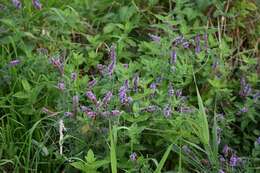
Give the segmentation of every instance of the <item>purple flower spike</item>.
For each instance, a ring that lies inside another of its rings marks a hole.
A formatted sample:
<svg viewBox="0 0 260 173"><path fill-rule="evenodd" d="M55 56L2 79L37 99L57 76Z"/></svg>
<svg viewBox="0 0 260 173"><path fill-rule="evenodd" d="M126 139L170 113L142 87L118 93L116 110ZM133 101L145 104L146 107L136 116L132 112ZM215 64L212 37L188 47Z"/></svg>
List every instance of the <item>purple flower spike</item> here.
<svg viewBox="0 0 260 173"><path fill-rule="evenodd" d="M256 141L260 146L260 136L259 136Z"/></svg>
<svg viewBox="0 0 260 173"><path fill-rule="evenodd" d="M113 95L111 91L110 91L108 92L107 92L102 101L102 105L107 106L107 105L111 99Z"/></svg>
<svg viewBox="0 0 260 173"><path fill-rule="evenodd" d="M240 161L240 158L235 155L232 155L230 159L230 166L233 167L237 166Z"/></svg>
<svg viewBox="0 0 260 173"><path fill-rule="evenodd" d="M177 36L173 42L173 45L176 46L179 44L181 44L183 42L184 38L183 36L178 36L178 38Z"/></svg>
<svg viewBox="0 0 260 173"><path fill-rule="evenodd" d="M182 90L180 89L179 88L176 92L176 97L181 97L182 95Z"/></svg>
<svg viewBox="0 0 260 173"><path fill-rule="evenodd" d="M96 112L90 111L86 112L85 112L88 117L91 118L95 118L96 116Z"/></svg>
<svg viewBox="0 0 260 173"><path fill-rule="evenodd" d="M74 82L77 78L77 74L78 73L74 72L72 73L71 74L71 78Z"/></svg>
<svg viewBox="0 0 260 173"><path fill-rule="evenodd" d="M139 78L140 77L136 74L134 78L134 83L133 81L134 85L133 88L134 92L138 92Z"/></svg>
<svg viewBox="0 0 260 173"><path fill-rule="evenodd" d="M225 173L221 168L218 173Z"/></svg>
<svg viewBox="0 0 260 173"><path fill-rule="evenodd" d="M32 3L34 7L35 8L39 10L43 9L42 8L42 5L39 0L32 0Z"/></svg>
<svg viewBox="0 0 260 173"><path fill-rule="evenodd" d="M66 90L65 89L65 84L63 82L59 82L61 83L58 83L57 88L62 91Z"/></svg>
<svg viewBox="0 0 260 173"><path fill-rule="evenodd" d="M66 112L65 111L64 116L68 117L72 117L73 115L73 113L71 112Z"/></svg>
<svg viewBox="0 0 260 173"><path fill-rule="evenodd" d="M247 83L246 84L245 78L241 78L240 82L241 88L239 94L241 97L248 97L246 96L250 95L251 91L252 90L250 85Z"/></svg>
<svg viewBox="0 0 260 173"><path fill-rule="evenodd" d="M166 118L169 118L171 115L172 111L170 105L166 105L163 110L163 113Z"/></svg>
<svg viewBox="0 0 260 173"><path fill-rule="evenodd" d="M108 74L111 76L115 68L116 64L116 54L115 45L112 45L110 49L110 56L111 62L108 67Z"/></svg>
<svg viewBox="0 0 260 173"><path fill-rule="evenodd" d="M154 105L151 105L143 109L142 110L142 111L150 113L152 113L158 110L158 107Z"/></svg>
<svg viewBox="0 0 260 173"><path fill-rule="evenodd" d="M84 112L88 112L92 111L89 107L85 106L80 106L80 109Z"/></svg>
<svg viewBox="0 0 260 173"><path fill-rule="evenodd" d="M150 89L155 90L156 88L156 82L155 84L154 82L150 84Z"/></svg>
<svg viewBox="0 0 260 173"><path fill-rule="evenodd" d="M18 9L21 9L22 5L21 1L19 0L12 0L13 5Z"/></svg>
<svg viewBox="0 0 260 173"><path fill-rule="evenodd" d="M96 97L93 93L92 91L88 91L87 90L86 95L88 98L90 100L95 103L97 103L97 101Z"/></svg>
<svg viewBox="0 0 260 173"><path fill-rule="evenodd" d="M189 49L189 43L190 42L186 41L182 43L183 48L187 49L188 47Z"/></svg>
<svg viewBox="0 0 260 173"><path fill-rule="evenodd" d="M171 57L170 64L176 64L177 58L177 54L175 50L172 50L171 53Z"/></svg>
<svg viewBox="0 0 260 173"><path fill-rule="evenodd" d="M94 79L88 82L88 87L91 88L92 88L96 85L97 81Z"/></svg>
<svg viewBox="0 0 260 173"><path fill-rule="evenodd" d="M112 110L111 113L112 116L117 116L121 114L122 113L118 110Z"/></svg>
<svg viewBox="0 0 260 173"><path fill-rule="evenodd" d="M222 151L222 153L223 153L225 157L227 157L231 149L226 145L225 145Z"/></svg>
<svg viewBox="0 0 260 173"><path fill-rule="evenodd" d="M135 161L137 160L137 155L134 151L132 154L131 152L130 159L130 160Z"/></svg>
<svg viewBox="0 0 260 173"><path fill-rule="evenodd" d="M119 93L119 98L121 103L123 104L127 104L127 96L126 91L127 91L125 87L126 86L122 86L121 88L120 86Z"/></svg>
<svg viewBox="0 0 260 173"><path fill-rule="evenodd" d="M200 35L198 35L200 34L196 35L195 40L195 45L196 43L195 49L195 53L198 53L196 54L200 53Z"/></svg>
<svg viewBox="0 0 260 173"><path fill-rule="evenodd" d="M9 62L10 67L11 66L15 66L19 64L20 64L20 60L13 60Z"/></svg>
<svg viewBox="0 0 260 173"><path fill-rule="evenodd" d="M174 90L172 84L171 82L168 88L168 96L172 97L174 94Z"/></svg>
<svg viewBox="0 0 260 173"><path fill-rule="evenodd" d="M154 42L159 43L161 39L160 37L152 34L148 34L149 36Z"/></svg>

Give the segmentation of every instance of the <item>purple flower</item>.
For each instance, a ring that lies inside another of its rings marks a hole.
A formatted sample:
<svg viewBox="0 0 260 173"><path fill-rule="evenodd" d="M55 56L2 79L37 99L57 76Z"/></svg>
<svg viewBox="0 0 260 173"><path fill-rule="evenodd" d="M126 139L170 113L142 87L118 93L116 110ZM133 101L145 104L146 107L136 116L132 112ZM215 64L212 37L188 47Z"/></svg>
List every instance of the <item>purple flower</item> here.
<svg viewBox="0 0 260 173"><path fill-rule="evenodd" d="M195 49L195 53L198 53L196 54L200 53L200 36L198 33L195 37L195 45L196 43Z"/></svg>
<svg viewBox="0 0 260 173"><path fill-rule="evenodd" d="M257 100L260 96L260 92L256 92L258 93L254 94L253 98L255 103Z"/></svg>
<svg viewBox="0 0 260 173"><path fill-rule="evenodd" d="M90 118L95 118L96 116L96 112L92 111L86 111L85 114Z"/></svg>
<svg viewBox="0 0 260 173"><path fill-rule="evenodd" d="M66 112L65 111L64 116L68 117L72 117L74 114L71 112Z"/></svg>
<svg viewBox="0 0 260 173"><path fill-rule="evenodd" d="M22 6L22 4L20 0L12 0L13 5L18 9L20 9Z"/></svg>
<svg viewBox="0 0 260 173"><path fill-rule="evenodd" d="M168 96L172 97L174 94L174 90L171 82L170 85L168 87Z"/></svg>
<svg viewBox="0 0 260 173"><path fill-rule="evenodd" d="M220 144L221 140L221 135L222 129L218 127L217 126L216 132L217 130L217 143Z"/></svg>
<svg viewBox="0 0 260 173"><path fill-rule="evenodd" d="M241 78L240 82L241 88L239 94L241 97L245 97L249 95L250 95L251 91L252 90L250 85L247 83L246 84L245 78Z"/></svg>
<svg viewBox="0 0 260 173"><path fill-rule="evenodd" d="M63 64L62 63L60 59L59 58L57 59L51 58L51 60L50 60L52 65L59 70L62 75L64 72Z"/></svg>
<svg viewBox="0 0 260 173"><path fill-rule="evenodd" d="M19 64L20 64L20 60L13 60L9 62L10 67L11 66L15 66Z"/></svg>
<svg viewBox="0 0 260 173"><path fill-rule="evenodd" d="M177 56L177 54L175 50L173 50L172 49L171 54L170 64L176 64Z"/></svg>
<svg viewBox="0 0 260 173"><path fill-rule="evenodd" d="M108 91L104 97L102 101L102 105L107 106L107 105L111 99L113 95L111 91Z"/></svg>
<svg viewBox="0 0 260 173"><path fill-rule="evenodd" d="M158 107L154 105L151 105L143 109L142 110L142 111L150 113L154 112L158 110Z"/></svg>
<svg viewBox="0 0 260 173"><path fill-rule="evenodd" d="M256 141L260 146L260 136L259 136Z"/></svg>
<svg viewBox="0 0 260 173"><path fill-rule="evenodd" d="M85 106L80 106L80 109L84 112L88 112L92 111L89 107Z"/></svg>
<svg viewBox="0 0 260 173"><path fill-rule="evenodd" d="M248 112L248 108L246 107L244 107L238 111L237 114L238 115L240 115L244 113Z"/></svg>
<svg viewBox="0 0 260 173"><path fill-rule="evenodd" d="M125 89L128 90L129 88L129 81L127 80L125 80L124 85Z"/></svg>
<svg viewBox="0 0 260 173"><path fill-rule="evenodd" d="M182 45L185 49L189 48L189 43L190 42L186 41L182 43Z"/></svg>
<svg viewBox="0 0 260 173"><path fill-rule="evenodd" d="M65 89L65 85L64 82L59 82L57 86L58 89L62 91L66 90Z"/></svg>
<svg viewBox="0 0 260 173"><path fill-rule="evenodd" d="M106 69L105 71L106 66L105 68L105 66L101 64L97 64L97 68L100 74L103 74L101 75L105 74Z"/></svg>
<svg viewBox="0 0 260 173"><path fill-rule="evenodd" d="M130 160L135 161L137 160L137 155L134 151L132 154L131 152L130 159Z"/></svg>
<svg viewBox="0 0 260 173"><path fill-rule="evenodd" d="M156 87L156 82L155 84L154 82L150 84L150 89L155 90L157 86Z"/></svg>
<svg viewBox="0 0 260 173"><path fill-rule="evenodd" d="M182 91L183 90L179 89L177 90L176 91L176 97L181 97L182 95Z"/></svg>
<svg viewBox="0 0 260 173"><path fill-rule="evenodd" d="M77 78L77 74L78 73L74 72L72 73L71 74L71 78L74 82Z"/></svg>
<svg viewBox="0 0 260 173"><path fill-rule="evenodd" d="M116 64L116 56L115 45L112 45L110 49L110 56L111 62L108 67L108 74L111 76L115 68Z"/></svg>
<svg viewBox="0 0 260 173"><path fill-rule="evenodd" d="M140 77L136 74L133 80L135 81L133 81L134 85L133 88L134 92L138 92L139 78Z"/></svg>
<svg viewBox="0 0 260 173"><path fill-rule="evenodd" d="M229 163L231 167L233 167L237 166L240 161L240 158L233 154L230 159L230 163Z"/></svg>
<svg viewBox="0 0 260 173"><path fill-rule="evenodd" d="M119 98L121 103L123 104L127 104L128 101L127 96L127 92L126 94L127 90L125 87L126 86L122 86L121 88L120 86L119 93Z"/></svg>
<svg viewBox="0 0 260 173"><path fill-rule="evenodd" d="M39 0L32 0L32 3L34 7L35 8L39 10L43 9L42 8L42 5Z"/></svg>
<svg viewBox="0 0 260 173"><path fill-rule="evenodd" d="M181 44L183 42L184 38L183 36L178 36L178 38L177 36L173 42L173 45L176 46L179 44Z"/></svg>
<svg viewBox="0 0 260 173"><path fill-rule="evenodd" d="M122 113L118 110L112 110L111 113L112 116L117 116L121 114Z"/></svg>
<svg viewBox="0 0 260 173"><path fill-rule="evenodd" d="M90 89L94 87L96 85L97 81L94 79L88 82L88 88L90 88Z"/></svg>
<svg viewBox="0 0 260 173"><path fill-rule="evenodd" d="M72 101L73 99L73 112L74 116L76 116L78 108L79 98L80 97L76 95L75 97L74 95Z"/></svg>
<svg viewBox="0 0 260 173"><path fill-rule="evenodd" d="M226 158L231 150L228 146L229 145L225 145L222 151L222 153L223 153Z"/></svg>
<svg viewBox="0 0 260 173"><path fill-rule="evenodd" d="M152 34L148 34L149 36L154 42L159 43L161 38L158 36Z"/></svg>
<svg viewBox="0 0 260 173"><path fill-rule="evenodd" d="M221 168L218 173L225 173Z"/></svg>
<svg viewBox="0 0 260 173"><path fill-rule="evenodd" d="M225 159L221 154L219 159L221 163L224 163L225 161Z"/></svg>
<svg viewBox="0 0 260 173"><path fill-rule="evenodd" d="M166 118L169 118L171 116L172 110L170 106L171 105L166 105L163 110L163 113Z"/></svg>
<svg viewBox="0 0 260 173"><path fill-rule="evenodd" d="M86 95L88 98L90 100L95 103L97 103L97 101L96 97L93 93L92 91L88 91L87 90Z"/></svg>

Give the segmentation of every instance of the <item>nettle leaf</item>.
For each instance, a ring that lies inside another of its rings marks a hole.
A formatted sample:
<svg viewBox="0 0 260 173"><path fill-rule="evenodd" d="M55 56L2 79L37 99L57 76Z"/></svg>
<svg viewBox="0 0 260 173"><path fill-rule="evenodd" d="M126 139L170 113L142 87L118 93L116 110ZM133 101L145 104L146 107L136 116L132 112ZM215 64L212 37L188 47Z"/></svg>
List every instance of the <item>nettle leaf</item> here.
<svg viewBox="0 0 260 173"><path fill-rule="evenodd" d="M85 158L88 163L92 163L96 161L94 160L96 160L93 152L90 148L89 150L86 157Z"/></svg>

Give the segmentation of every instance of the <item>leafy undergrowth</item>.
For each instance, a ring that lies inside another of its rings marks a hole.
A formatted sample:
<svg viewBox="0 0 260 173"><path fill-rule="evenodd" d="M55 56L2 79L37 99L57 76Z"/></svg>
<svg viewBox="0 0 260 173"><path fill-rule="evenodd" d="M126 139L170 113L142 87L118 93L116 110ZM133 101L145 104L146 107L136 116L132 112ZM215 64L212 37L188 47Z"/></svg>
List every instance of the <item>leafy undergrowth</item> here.
<svg viewBox="0 0 260 173"><path fill-rule="evenodd" d="M103 172L141 172L145 173L176 172L246 172L251 173L260 171L260 115L259 88L260 62L259 41L260 35L259 10L260 4L253 0L228 1L222 0L168 0L89 0L37 1L1 0L0 5L0 124L0 172L11 172L84 172L88 173Z"/></svg>

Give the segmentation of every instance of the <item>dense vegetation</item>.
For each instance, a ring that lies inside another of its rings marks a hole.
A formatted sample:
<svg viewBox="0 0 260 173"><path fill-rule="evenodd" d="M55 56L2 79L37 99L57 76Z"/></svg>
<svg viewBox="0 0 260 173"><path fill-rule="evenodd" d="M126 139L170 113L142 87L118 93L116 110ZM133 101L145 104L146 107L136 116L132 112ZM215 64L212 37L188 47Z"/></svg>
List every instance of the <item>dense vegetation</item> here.
<svg viewBox="0 0 260 173"><path fill-rule="evenodd" d="M167 172L210 172L222 173L245 172L249 173L260 172L260 60L260 3L254 0L85 0L39 1L1 0L0 7L0 172L8 173L13 172L25 173L34 172L50 173L57 172L84 172L88 173L103 172L154 173Z"/></svg>

